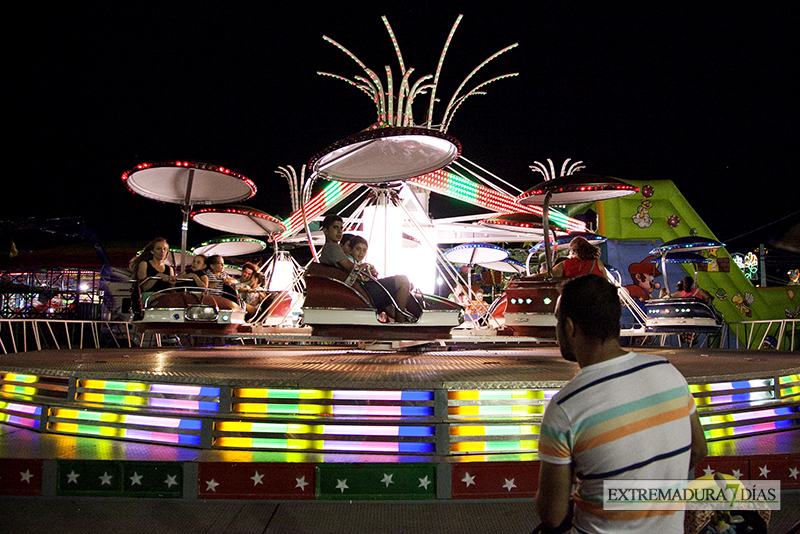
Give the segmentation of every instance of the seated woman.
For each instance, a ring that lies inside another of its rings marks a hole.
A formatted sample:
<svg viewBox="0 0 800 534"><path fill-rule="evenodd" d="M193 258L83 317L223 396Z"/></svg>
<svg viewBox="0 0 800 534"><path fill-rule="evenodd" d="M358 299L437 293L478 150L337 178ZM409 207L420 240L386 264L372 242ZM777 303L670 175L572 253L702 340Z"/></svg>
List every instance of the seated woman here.
<svg viewBox="0 0 800 534"><path fill-rule="evenodd" d="M693 277L686 275L682 281L682 289L670 296L675 297L694 297L704 301L707 305L712 305L713 299L710 294L701 288L696 286Z"/></svg>
<svg viewBox="0 0 800 534"><path fill-rule="evenodd" d="M606 270L604 265L600 259L601 252L599 248L589 242L584 238L579 236L572 239L569 246L570 253L567 259L562 262L555 265L552 269L552 276L557 277L566 277L571 278L589 274L593 274L606 277ZM533 278L543 278L547 276L547 272L534 275Z"/></svg>
<svg viewBox="0 0 800 534"><path fill-rule="evenodd" d="M166 239L159 237L148 243L138 255L130 261L129 266L139 285L139 290L144 298L144 293L151 293L172 287L176 284L173 268L165 263L169 251L169 247Z"/></svg>
<svg viewBox="0 0 800 534"><path fill-rule="evenodd" d="M209 277L207 273L207 260L205 255L196 255L193 259L191 268L181 275L180 279L182 280L179 285L182 287L190 287L209 288Z"/></svg>
<svg viewBox="0 0 800 534"><path fill-rule="evenodd" d="M363 285L378 310L386 312L387 316L399 323L407 322L408 317L405 309L408 304L410 295L410 283L407 277L403 275L399 275L376 280L360 281ZM337 267L351 274L358 263L349 259L339 244L342 237L343 219L337 215L327 215L323 221L322 230L326 238L326 242L320 253L320 264ZM362 239L363 253L365 256L367 247L366 241ZM397 308L393 305L387 292L394 298ZM353 238L350 242L352 253L353 247Z"/></svg>
<svg viewBox="0 0 800 534"><path fill-rule="evenodd" d="M249 283L245 285L240 285L237 290L240 297L244 303L248 318L255 314L259 305L264 299L266 295L266 288L264 287L265 279L264 275L259 272L254 272L251 276Z"/></svg>

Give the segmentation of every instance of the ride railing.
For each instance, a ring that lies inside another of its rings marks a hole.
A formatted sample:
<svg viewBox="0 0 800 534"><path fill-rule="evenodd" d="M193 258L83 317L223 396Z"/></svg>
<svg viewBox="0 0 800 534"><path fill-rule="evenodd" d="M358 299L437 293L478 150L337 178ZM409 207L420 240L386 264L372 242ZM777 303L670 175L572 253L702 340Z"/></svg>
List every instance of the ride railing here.
<svg viewBox="0 0 800 534"><path fill-rule="evenodd" d="M726 323L726 331L723 335L725 348L736 349L763 350L800 351L800 318L775 319L734 322Z"/></svg>
<svg viewBox="0 0 800 534"><path fill-rule="evenodd" d="M42 319L0 319L0 349L5 354L30 351L72 349L115 347L132 347L131 331L134 323L124 321Z"/></svg>

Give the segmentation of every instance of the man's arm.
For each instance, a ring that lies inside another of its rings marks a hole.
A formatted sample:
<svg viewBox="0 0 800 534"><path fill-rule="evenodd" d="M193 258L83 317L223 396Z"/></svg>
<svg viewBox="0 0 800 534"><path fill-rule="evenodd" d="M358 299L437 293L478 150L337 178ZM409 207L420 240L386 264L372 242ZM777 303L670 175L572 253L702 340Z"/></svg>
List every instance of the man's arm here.
<svg viewBox="0 0 800 534"><path fill-rule="evenodd" d="M535 501L537 510L544 526L552 528L561 524L569 516L569 511L573 477L572 464L560 465L540 461L539 490Z"/></svg>
<svg viewBox="0 0 800 534"><path fill-rule="evenodd" d="M690 469L694 469L694 467L708 455L708 449L706 439L697 411L696 411L690 415L691 429L691 436L692 440L691 445Z"/></svg>

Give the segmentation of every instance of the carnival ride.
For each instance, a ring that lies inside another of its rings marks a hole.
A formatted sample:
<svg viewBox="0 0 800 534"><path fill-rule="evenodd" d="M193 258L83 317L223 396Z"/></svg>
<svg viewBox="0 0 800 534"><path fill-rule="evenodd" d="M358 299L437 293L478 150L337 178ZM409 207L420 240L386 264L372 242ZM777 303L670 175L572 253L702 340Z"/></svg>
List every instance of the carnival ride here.
<svg viewBox="0 0 800 534"><path fill-rule="evenodd" d="M183 446L221 454L208 461L195 454L176 473L153 496L181 496L180 487L195 498L309 499L507 498L534 497L541 418L548 400L575 375L576 366L559 357L557 348L547 345L516 352L504 343L492 351L430 352L421 357L347 349L351 339L445 339L464 311L458 304L424 294L412 302L417 322L411 325L378 323L377 312L358 287L341 283L346 273L314 263L302 267L279 245L302 242L316 252L311 222L361 190L364 200L346 216L346 228L370 240L370 260L387 276L406 269L391 253L400 251L421 273L424 260L441 266L447 283L471 289L470 273L464 281L439 247L447 247L457 263L480 265L515 275L529 274L529 266L499 257L477 257L481 250L499 251L492 243L543 241L546 270L552 267L549 235L587 230L585 223L549 208L549 204L594 201L609 261L622 269L639 258L619 251L634 241L646 257L659 242L676 238L680 221L704 235L712 235L672 183L622 182L574 173L579 162L556 177L551 163L548 180L526 193L507 190L486 176L491 174L460 156L457 142L444 135L456 109L489 81L461 96L453 95L437 135L415 130L410 103L426 90L432 94L425 130L434 129L431 118L439 72L412 85L397 48L404 80L395 100L391 80L386 93L372 70L352 83L377 103L380 120L373 130L335 144L312 160L310 180L290 167L278 170L291 184L293 213L284 223L251 208L239 206L191 211L194 204L238 202L256 193L252 182L224 168L195 163L144 164L122 176L129 188L149 198L181 204L183 213L181 259L172 258L173 264L185 266L188 221L244 236L219 238L192 250L233 255L247 247L273 245L274 255L262 268L275 298L248 323L233 300L198 289L170 290L145 300L146 327L165 332L191 331L201 334L258 335L259 327L285 325L305 293L305 320L315 328L313 338L305 328L302 344L315 337L335 346L193 348L177 350L73 350L9 355L0 369L0 422L39 432L160 445L150 462L108 460L106 453L78 466L121 470L115 480L126 480L124 469L151 469L166 475L164 452ZM737 457L737 438L800 429L800 372L790 355L760 358L711 350L657 350L686 374L708 439L721 445L698 469L770 472L789 488L798 488L796 446L777 451L770 441L764 454ZM483 318L468 322L497 332L504 321L536 341L551 337L556 278L535 281L523 278L511 284ZM709 270L696 275L725 311L734 289L756 292L751 311L771 318L794 297L759 294L737 271L723 272L724 248L708 252ZM104 490L74 490L66 477L77 477L74 445L68 452L39 470L51 493L97 495ZM443 194L486 210L480 215L436 220L429 215L429 194ZM264 480L290 477L285 489L264 491ZM413 486L394 484L389 474L401 469L412 478ZM360 479L388 477L389 482L355 488L355 471ZM331 179L321 193L311 196L315 180ZM255 467L255 476L234 482L234 476ZM29 465L28 459L12 458L15 468ZM649 203L632 198L638 189ZM213 196L230 187L236 194ZM497 338L513 347L517 339Z"/></svg>

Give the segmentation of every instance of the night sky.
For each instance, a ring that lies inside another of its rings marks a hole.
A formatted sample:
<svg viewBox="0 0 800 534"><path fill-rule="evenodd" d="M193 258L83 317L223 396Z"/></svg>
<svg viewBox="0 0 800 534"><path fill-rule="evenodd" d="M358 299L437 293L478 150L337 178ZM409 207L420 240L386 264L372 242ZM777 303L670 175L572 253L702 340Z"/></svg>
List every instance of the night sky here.
<svg viewBox="0 0 800 534"><path fill-rule="evenodd" d="M386 2L380 7L343 2L255 3L225 2L109 2L16 6L6 22L6 130L12 135L6 151L3 220L82 216L103 241L146 241L159 234L179 244L180 209L128 193L119 176L137 163L174 159L198 160L225 166L256 181L259 193L247 204L281 218L290 215L289 185L274 172L279 166L301 167L322 148L373 123L377 116L367 96L349 85L315 74L320 70L351 78L362 72L351 59L321 38L325 34L343 44L385 80L384 65L391 65L396 79L400 70L380 15L388 16L407 66L416 68L415 76L433 73L447 35L460 12L464 14L445 61L434 118L439 118L455 88L477 64L515 41L519 46L486 66L468 87L500 74L519 72L520 76L489 85L486 96L471 97L458 111L448 133L461 140L464 156L524 190L541 180L527 167L535 161L584 160L587 172L637 180L672 179L720 240L734 239L732 252L769 237L776 228L798 218L797 167L797 4L792 2L725 2L633 3L625 8L557 2ZM190 229L190 246L217 234L194 223ZM444 212L458 208L446 200L435 205ZM781 218L784 222L739 238ZM415 110L416 122L422 122L424 104Z"/></svg>

